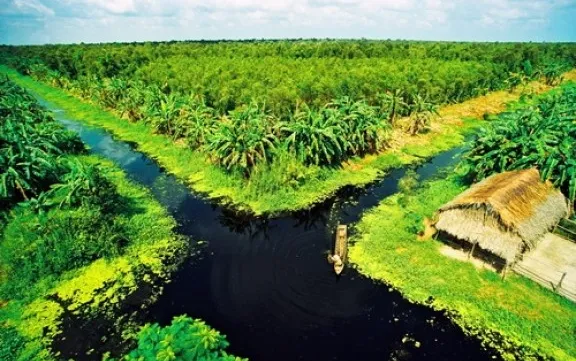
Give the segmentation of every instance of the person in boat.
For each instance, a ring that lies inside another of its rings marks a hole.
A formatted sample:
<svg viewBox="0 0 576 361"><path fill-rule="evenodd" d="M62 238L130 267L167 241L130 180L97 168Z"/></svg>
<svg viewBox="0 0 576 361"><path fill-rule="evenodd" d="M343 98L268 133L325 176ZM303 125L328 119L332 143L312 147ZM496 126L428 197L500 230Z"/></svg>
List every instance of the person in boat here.
<svg viewBox="0 0 576 361"><path fill-rule="evenodd" d="M339 275L342 271L344 267L343 261L342 260L340 256L336 254L332 255L330 255L328 256L328 260L329 262L334 264L334 269L337 275L338 274Z"/></svg>
<svg viewBox="0 0 576 361"><path fill-rule="evenodd" d="M341 266L343 263L340 256L336 254L332 255L330 255L328 256L329 260L330 263L334 263L337 266Z"/></svg>

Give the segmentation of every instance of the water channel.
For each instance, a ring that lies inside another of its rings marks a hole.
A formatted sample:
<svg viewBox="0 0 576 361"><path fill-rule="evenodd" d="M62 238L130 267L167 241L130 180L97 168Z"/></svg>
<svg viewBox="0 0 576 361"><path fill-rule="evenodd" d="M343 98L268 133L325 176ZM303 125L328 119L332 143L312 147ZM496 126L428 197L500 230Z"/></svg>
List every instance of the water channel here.
<svg viewBox="0 0 576 361"><path fill-rule="evenodd" d="M190 257L174 276L155 305L146 311L145 321L168 324L174 316L186 314L194 318L200 318L226 335L231 344L228 352L257 361L336 360L351 361L368 359L425 361L488 360L500 359L493 350L484 350L477 339L468 337L442 313L421 305L412 304L384 284L371 281L349 266L340 277L336 277L325 257L332 245L334 231L338 223L351 225L359 220L363 212L375 206L384 198L396 192L399 179L405 174L406 169L394 170L382 179L363 189L350 187L343 189L330 199L307 210L272 219L237 213L196 195L132 145L115 139L104 130L87 127L71 119L49 104L44 103L67 128L78 133L93 152L114 161L135 181L149 188L153 194L169 211L180 225L178 231L194 242L206 242L198 256ZM454 163L460 150L453 150L440 155L415 169L422 180L432 177L441 168ZM82 333L91 330L80 330L75 338L80 353L65 355L80 360L99 359L82 353Z"/></svg>

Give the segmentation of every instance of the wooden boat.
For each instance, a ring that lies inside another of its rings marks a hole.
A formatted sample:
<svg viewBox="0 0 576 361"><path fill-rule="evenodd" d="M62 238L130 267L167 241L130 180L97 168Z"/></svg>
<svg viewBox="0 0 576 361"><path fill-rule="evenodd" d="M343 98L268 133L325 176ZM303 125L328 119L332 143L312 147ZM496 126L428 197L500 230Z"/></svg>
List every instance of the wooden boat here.
<svg viewBox="0 0 576 361"><path fill-rule="evenodd" d="M337 275L340 275L343 271L347 256L347 225L339 225L336 232L334 251L333 255L329 256L329 262L333 264L334 270Z"/></svg>

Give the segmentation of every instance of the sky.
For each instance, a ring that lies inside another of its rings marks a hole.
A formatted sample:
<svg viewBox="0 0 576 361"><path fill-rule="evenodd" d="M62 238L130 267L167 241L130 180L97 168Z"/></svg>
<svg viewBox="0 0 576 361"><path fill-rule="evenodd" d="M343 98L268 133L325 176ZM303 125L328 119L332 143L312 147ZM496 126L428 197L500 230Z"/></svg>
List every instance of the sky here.
<svg viewBox="0 0 576 361"><path fill-rule="evenodd" d="M0 0L0 44L21 44L119 42L177 40L279 38L353 38L468 41L576 41L576 0L267 0L27 0Z"/></svg>

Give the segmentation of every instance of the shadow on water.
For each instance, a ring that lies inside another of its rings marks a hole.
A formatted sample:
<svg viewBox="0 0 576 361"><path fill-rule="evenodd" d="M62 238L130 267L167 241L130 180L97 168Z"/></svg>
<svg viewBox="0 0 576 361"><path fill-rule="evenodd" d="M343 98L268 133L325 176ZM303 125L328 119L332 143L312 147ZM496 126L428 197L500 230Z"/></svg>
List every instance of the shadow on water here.
<svg viewBox="0 0 576 361"><path fill-rule="evenodd" d="M258 361L283 360L359 360L368 358L382 360L491 360L496 353L482 349L478 340L469 338L443 314L427 307L412 304L383 284L373 282L349 268L337 279L325 258L332 245L332 234L339 222L349 224L359 220L363 211L377 205L381 199L396 192L399 180L406 171L401 169L393 171L383 179L364 189L345 188L334 197L308 210L277 218L268 219L238 214L213 204L193 194L173 177L164 173L158 165L125 143L115 140L103 130L84 127L58 113L57 118L70 129L78 133L94 152L115 161L136 181L150 188L153 194L180 223L179 232L207 243L201 256L189 259L175 275L156 304L147 311L146 321L168 324L174 316L183 314L202 319L226 335L231 344L229 352ZM420 179L428 179L440 168L454 163L459 150L444 153L416 169ZM71 354L62 348L63 355L83 359L95 359L88 356Z"/></svg>

